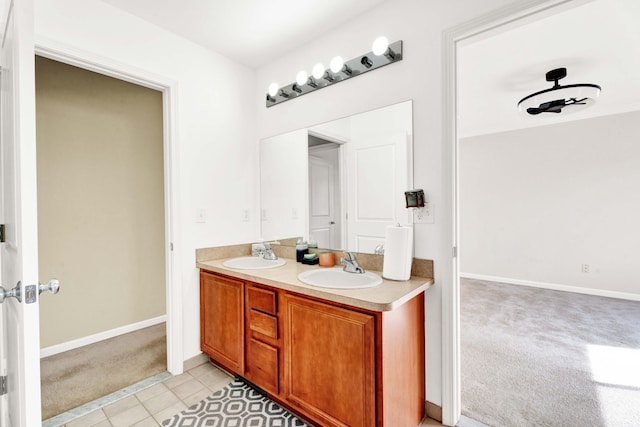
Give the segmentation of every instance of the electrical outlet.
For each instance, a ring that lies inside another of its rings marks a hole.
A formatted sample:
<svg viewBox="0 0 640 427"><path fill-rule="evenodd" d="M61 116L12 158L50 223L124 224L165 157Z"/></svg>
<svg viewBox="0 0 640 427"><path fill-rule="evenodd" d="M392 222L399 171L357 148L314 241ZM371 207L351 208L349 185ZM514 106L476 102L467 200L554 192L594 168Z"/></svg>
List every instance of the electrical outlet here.
<svg viewBox="0 0 640 427"><path fill-rule="evenodd" d="M242 213L242 221L244 222L248 222L250 218L249 209L244 209Z"/></svg>
<svg viewBox="0 0 640 427"><path fill-rule="evenodd" d="M420 208L413 208L413 224L430 224L434 223L434 206L430 203L426 203L424 207Z"/></svg>
<svg viewBox="0 0 640 427"><path fill-rule="evenodd" d="M292 218L293 220L297 220L298 218L298 209L294 207L293 209L292 207Z"/></svg>
<svg viewBox="0 0 640 427"><path fill-rule="evenodd" d="M590 273L590 268L589 264L582 264L581 267L581 272L584 273Z"/></svg>

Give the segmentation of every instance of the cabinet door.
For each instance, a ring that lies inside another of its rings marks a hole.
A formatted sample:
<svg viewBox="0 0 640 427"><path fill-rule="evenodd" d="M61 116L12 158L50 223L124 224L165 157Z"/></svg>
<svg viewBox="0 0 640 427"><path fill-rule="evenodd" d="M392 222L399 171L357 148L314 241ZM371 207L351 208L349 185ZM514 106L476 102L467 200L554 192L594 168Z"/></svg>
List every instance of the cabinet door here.
<svg viewBox="0 0 640 427"><path fill-rule="evenodd" d="M203 272L201 276L201 347L204 352L221 365L235 373L243 375L244 367L244 282Z"/></svg>
<svg viewBox="0 0 640 427"><path fill-rule="evenodd" d="M375 320L372 316L293 296L288 295L284 297L285 305L285 341L283 346L285 353L285 398L291 405L309 413L323 426L347 426L352 427L371 426L375 425L375 367L374 362Z"/></svg>
<svg viewBox="0 0 640 427"><path fill-rule="evenodd" d="M246 376L249 380L259 387L274 394L278 394L279 390L279 371L278 348L272 346L252 338L249 339L247 353L248 351Z"/></svg>

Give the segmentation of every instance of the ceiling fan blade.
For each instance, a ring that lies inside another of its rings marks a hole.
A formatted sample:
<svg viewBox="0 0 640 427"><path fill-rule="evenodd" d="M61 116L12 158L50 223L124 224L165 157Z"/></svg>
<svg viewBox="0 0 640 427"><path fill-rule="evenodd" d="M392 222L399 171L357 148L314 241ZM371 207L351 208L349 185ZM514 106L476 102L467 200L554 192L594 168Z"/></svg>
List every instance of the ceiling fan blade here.
<svg viewBox="0 0 640 427"><path fill-rule="evenodd" d="M540 104L538 108L534 107L527 108L527 112L532 115L536 115L542 113L561 113L562 109L567 105L564 99L560 99L556 100L550 101Z"/></svg>

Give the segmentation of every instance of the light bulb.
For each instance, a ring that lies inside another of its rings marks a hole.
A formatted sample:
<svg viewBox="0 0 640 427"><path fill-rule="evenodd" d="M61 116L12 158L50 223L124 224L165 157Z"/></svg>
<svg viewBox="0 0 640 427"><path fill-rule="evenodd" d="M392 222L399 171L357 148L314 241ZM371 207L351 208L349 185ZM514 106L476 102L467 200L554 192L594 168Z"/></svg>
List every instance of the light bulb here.
<svg viewBox="0 0 640 427"><path fill-rule="evenodd" d="M389 44L388 40L385 36L381 36L377 38L376 38L373 43L372 48L373 53L378 56L382 55L387 51Z"/></svg>
<svg viewBox="0 0 640 427"><path fill-rule="evenodd" d="M279 85L276 83L274 82L270 84L268 88L268 94L273 97L277 95L279 89Z"/></svg>
<svg viewBox="0 0 640 427"><path fill-rule="evenodd" d="M319 79L323 77L325 69L322 63L318 63L313 67L312 74L315 79Z"/></svg>
<svg viewBox="0 0 640 427"><path fill-rule="evenodd" d="M331 60L330 64L330 68L333 73L337 73L341 71L343 67L344 63L343 57L337 56Z"/></svg>
<svg viewBox="0 0 640 427"><path fill-rule="evenodd" d="M299 85L297 86L302 86L306 84L308 79L308 76L306 72L305 71L301 71L297 73L296 78L296 83Z"/></svg>

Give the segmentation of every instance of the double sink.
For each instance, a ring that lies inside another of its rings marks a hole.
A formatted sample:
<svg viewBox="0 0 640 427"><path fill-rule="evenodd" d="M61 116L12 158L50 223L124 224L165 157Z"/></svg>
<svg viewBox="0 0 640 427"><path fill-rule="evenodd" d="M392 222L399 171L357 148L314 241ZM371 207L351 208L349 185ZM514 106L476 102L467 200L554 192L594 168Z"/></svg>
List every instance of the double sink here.
<svg viewBox="0 0 640 427"><path fill-rule="evenodd" d="M357 289L374 287L380 285L383 281L380 276L372 272L358 273L350 273L343 271L342 267L324 268L318 267L318 268L305 271L298 275L298 280L309 285L326 288L349 289ZM269 260L259 257L250 256L231 259L224 262L224 266L232 269L249 270L279 268L287 263L284 259Z"/></svg>

